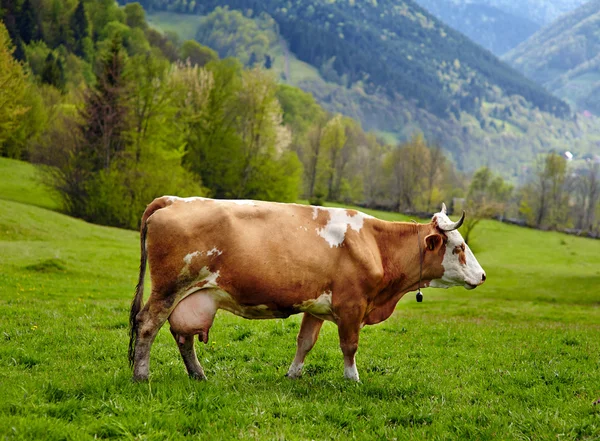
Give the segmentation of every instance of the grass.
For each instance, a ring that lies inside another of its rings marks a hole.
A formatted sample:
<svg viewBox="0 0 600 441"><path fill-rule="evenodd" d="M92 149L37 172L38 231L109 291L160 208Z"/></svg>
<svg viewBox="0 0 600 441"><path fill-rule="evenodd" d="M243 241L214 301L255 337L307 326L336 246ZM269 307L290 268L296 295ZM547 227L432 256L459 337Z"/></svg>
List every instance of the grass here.
<svg viewBox="0 0 600 441"><path fill-rule="evenodd" d="M162 12L147 12L146 16L149 24L163 32L175 32L180 37L181 41L190 40L195 40L197 30L201 16L197 15L185 14L161 11Z"/></svg>
<svg viewBox="0 0 600 441"><path fill-rule="evenodd" d="M362 329L357 361L362 383L345 382L336 326L326 322L319 341L308 358L303 379L292 381L283 377L295 352L295 338L300 322L298 315L286 320L249 321L219 312L207 346L198 346L198 354L210 380L200 383L188 379L176 347L166 327L159 334L152 350L150 383L133 384L126 359L128 310L137 276L139 238L136 232L92 225L33 205L7 200L1 192L0 205L0 439L180 439L187 435L202 439L571 439L584 440L600 439L600 406L591 405L600 395L600 295L600 241L482 221L472 246L489 279L476 291L427 289L424 302L416 304L413 293L406 296L386 323ZM0 189L10 185L1 173ZM398 215L371 212L394 220ZM32 181L19 183L26 189Z"/></svg>
<svg viewBox="0 0 600 441"><path fill-rule="evenodd" d="M55 198L52 197L41 183L41 175L37 169L31 164L6 158L0 157L0 198L6 200L10 200L22 202L48 209L57 210L59 206Z"/></svg>

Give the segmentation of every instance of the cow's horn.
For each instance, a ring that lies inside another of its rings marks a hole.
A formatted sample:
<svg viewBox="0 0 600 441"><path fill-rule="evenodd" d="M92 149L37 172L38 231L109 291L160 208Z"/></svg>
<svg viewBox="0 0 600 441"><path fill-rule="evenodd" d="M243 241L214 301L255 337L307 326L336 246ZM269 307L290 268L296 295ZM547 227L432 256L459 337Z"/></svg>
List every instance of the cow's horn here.
<svg viewBox="0 0 600 441"><path fill-rule="evenodd" d="M441 211L443 214L447 214L447 209L445 203L442 203L442 206Z"/></svg>
<svg viewBox="0 0 600 441"><path fill-rule="evenodd" d="M450 222L445 224L441 224L440 223L439 228L444 231L452 231L457 229L461 227L464 221L465 217L465 211L463 211L461 218L456 222Z"/></svg>

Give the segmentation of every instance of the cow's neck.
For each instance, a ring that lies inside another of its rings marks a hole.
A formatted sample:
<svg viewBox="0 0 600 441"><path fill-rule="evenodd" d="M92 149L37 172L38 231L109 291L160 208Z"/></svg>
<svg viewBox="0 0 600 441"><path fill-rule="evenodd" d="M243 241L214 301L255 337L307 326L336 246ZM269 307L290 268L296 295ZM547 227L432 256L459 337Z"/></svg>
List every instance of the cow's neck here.
<svg viewBox="0 0 600 441"><path fill-rule="evenodd" d="M387 285L392 283L396 284L396 288L405 292L418 288L419 280L420 257L424 249L423 243L428 225L408 223L389 223L387 228L381 231L378 238L378 242L384 271L384 283Z"/></svg>
<svg viewBox="0 0 600 441"><path fill-rule="evenodd" d="M416 290L419 286L419 279L420 251L424 253L424 246L419 250L418 240L424 240L428 225L403 223L387 223L378 230L376 237L378 244L384 272L384 276L379 290L369 307L369 310L363 321L364 324L375 324L387 319L392 313L397 303L407 292ZM423 268L423 277L427 274ZM428 282L424 278L421 283Z"/></svg>

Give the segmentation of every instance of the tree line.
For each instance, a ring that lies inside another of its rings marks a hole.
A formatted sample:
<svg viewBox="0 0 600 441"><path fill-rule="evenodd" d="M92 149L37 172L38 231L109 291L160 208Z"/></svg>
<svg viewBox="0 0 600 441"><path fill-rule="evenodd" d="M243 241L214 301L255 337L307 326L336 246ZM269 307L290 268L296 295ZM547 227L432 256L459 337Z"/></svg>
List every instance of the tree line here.
<svg viewBox="0 0 600 441"><path fill-rule="evenodd" d="M159 33L147 25L143 8L135 2L119 7L110 0L99 1L43 2L24 0L17 8L14 3L4 4L0 33L0 153L4 156L28 160L43 165L45 182L55 191L67 213L93 222L135 229L146 203L162 194L203 195L219 198L249 198L282 201L305 199L314 204L331 201L417 213L435 211L442 201L456 201L469 209L472 230L480 218L502 215L519 217L536 226L555 228L569 226L598 232L598 164L592 160L581 170L569 169L566 159L554 154L540 159L528 184L516 189L485 167L470 178L457 171L440 146L427 142L421 134L400 145L389 145L372 133L365 132L356 120L325 111L308 92L278 82L263 66L259 29L248 41L257 61L220 58L217 52L194 41L180 41L175 35ZM225 35L207 31L206 36L222 43L223 50L228 50Z"/></svg>

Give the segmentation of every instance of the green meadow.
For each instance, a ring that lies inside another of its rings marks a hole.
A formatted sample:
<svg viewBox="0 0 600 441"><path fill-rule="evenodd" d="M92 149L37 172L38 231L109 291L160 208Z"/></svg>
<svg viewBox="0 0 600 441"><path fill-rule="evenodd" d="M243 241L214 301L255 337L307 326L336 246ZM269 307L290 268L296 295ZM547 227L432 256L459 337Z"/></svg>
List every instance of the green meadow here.
<svg viewBox="0 0 600 441"><path fill-rule="evenodd" d="M209 379L205 383L189 380L168 327L162 329L152 349L150 382L133 384L127 361L127 315L138 273L139 233L89 224L51 210L58 206L39 184L32 165L0 158L0 439L85 439L104 438L153 440L193 438L202 439L316 439L420 439L600 440L600 406L592 405L600 396L600 241L531 230L490 221L480 223L471 246L487 274L487 282L478 289L424 290L424 303L416 303L413 293L404 296L390 320L362 330L357 360L361 383L345 381L335 325L326 322L317 345L307 358L304 377L294 381L283 377L293 357L300 319L248 321L224 312L218 313L208 346L198 344L198 355ZM407 220L400 215L368 211L389 220Z"/></svg>

